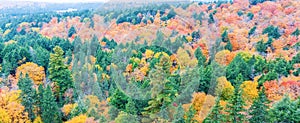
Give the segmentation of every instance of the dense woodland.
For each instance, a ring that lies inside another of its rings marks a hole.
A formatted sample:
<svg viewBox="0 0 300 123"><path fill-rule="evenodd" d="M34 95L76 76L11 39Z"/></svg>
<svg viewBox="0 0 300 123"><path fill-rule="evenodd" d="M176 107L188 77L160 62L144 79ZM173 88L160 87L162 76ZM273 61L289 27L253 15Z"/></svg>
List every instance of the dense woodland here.
<svg viewBox="0 0 300 123"><path fill-rule="evenodd" d="M89 9L63 13L51 12L26 13L18 14L12 13L0 14L0 123L104 123L108 122L115 123L202 123L242 123L300 123L300 117L300 10L300 0L235 0L231 2L219 2L209 3L199 2L152 4L137 7L114 10L99 10Z"/></svg>

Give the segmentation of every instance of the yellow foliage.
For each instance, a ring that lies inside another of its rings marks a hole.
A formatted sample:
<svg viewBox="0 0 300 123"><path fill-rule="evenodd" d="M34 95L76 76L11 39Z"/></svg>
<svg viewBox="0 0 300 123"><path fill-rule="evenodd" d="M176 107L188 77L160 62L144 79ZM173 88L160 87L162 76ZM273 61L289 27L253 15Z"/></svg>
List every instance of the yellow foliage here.
<svg viewBox="0 0 300 123"><path fill-rule="evenodd" d="M37 27L33 27L30 29L34 32L39 32L40 30L41 29Z"/></svg>
<svg viewBox="0 0 300 123"><path fill-rule="evenodd" d="M231 53L229 50L221 50L223 51L219 51L215 56L215 61L220 64L223 65L228 65L230 63L234 56L232 58Z"/></svg>
<svg viewBox="0 0 300 123"><path fill-rule="evenodd" d="M10 116L5 109L1 108L0 109L0 123L11 123L11 119Z"/></svg>
<svg viewBox="0 0 300 123"><path fill-rule="evenodd" d="M206 94L202 92L200 93L195 93L193 94L192 105L195 109L197 112L194 118L195 119L200 122L201 122L206 118L214 104L215 100L215 97L214 97L210 95L206 95Z"/></svg>
<svg viewBox="0 0 300 123"><path fill-rule="evenodd" d="M34 119L33 123L43 123L42 120L43 119L39 116L38 116Z"/></svg>
<svg viewBox="0 0 300 123"><path fill-rule="evenodd" d="M45 72L43 67L37 65L37 64L30 62L25 63L27 64L23 64L17 68L16 75L17 79L21 78L20 77L21 72L23 77L25 77L26 73L27 73L32 80L33 80L34 84L38 85L43 83L43 81L45 78Z"/></svg>
<svg viewBox="0 0 300 123"><path fill-rule="evenodd" d="M3 43L6 45L17 43L15 40L8 40L10 41Z"/></svg>
<svg viewBox="0 0 300 123"><path fill-rule="evenodd" d="M30 119L29 121L27 112L24 111L25 107L21 105L22 104L15 102L11 102L13 103L9 103L6 107L7 112L10 116L12 120L12 122L10 123L30 123Z"/></svg>
<svg viewBox="0 0 300 123"><path fill-rule="evenodd" d="M64 123L85 123L87 119L87 116L82 114L78 116L77 116L66 122Z"/></svg>
<svg viewBox="0 0 300 123"><path fill-rule="evenodd" d="M216 89L216 94L220 96L222 100L228 100L232 95L234 91L234 87L231 84L226 78L227 77L222 76L222 77L217 78L217 84L218 82Z"/></svg>
<svg viewBox="0 0 300 123"><path fill-rule="evenodd" d="M164 52L157 52L156 54L155 52L154 58L159 58L160 55L162 55L169 59L170 59L168 54Z"/></svg>
<svg viewBox="0 0 300 123"><path fill-rule="evenodd" d="M180 47L177 52L177 56L178 62L181 68L191 67L195 67L196 66L198 62L196 58L190 56L187 52L187 51Z"/></svg>
<svg viewBox="0 0 300 123"><path fill-rule="evenodd" d="M73 109L77 106L77 103L73 104L67 104L63 106L62 111L66 117L67 116L68 116Z"/></svg>
<svg viewBox="0 0 300 123"><path fill-rule="evenodd" d="M187 36L186 39L189 43L190 42L193 40L192 36Z"/></svg>
<svg viewBox="0 0 300 123"><path fill-rule="evenodd" d="M3 33L3 37L4 37L12 31L9 29L8 29Z"/></svg>
<svg viewBox="0 0 300 123"><path fill-rule="evenodd" d="M244 99L245 100L249 102L251 102L256 98L258 97L258 92L257 85L258 87L258 82L246 81L242 83L241 86L242 91L242 95Z"/></svg>
<svg viewBox="0 0 300 123"><path fill-rule="evenodd" d="M148 58L152 58L154 54L155 53L151 50L148 50L148 48L145 52L145 56L148 60Z"/></svg>

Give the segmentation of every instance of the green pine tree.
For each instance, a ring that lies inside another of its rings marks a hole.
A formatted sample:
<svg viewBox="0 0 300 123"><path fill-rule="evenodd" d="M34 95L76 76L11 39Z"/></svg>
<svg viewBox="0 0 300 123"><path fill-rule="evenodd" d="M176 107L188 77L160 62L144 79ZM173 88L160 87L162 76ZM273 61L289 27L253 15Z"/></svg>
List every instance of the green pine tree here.
<svg viewBox="0 0 300 123"><path fill-rule="evenodd" d="M68 33L68 37L70 37L77 32L76 31L76 30L74 26L73 26L69 29Z"/></svg>
<svg viewBox="0 0 300 123"><path fill-rule="evenodd" d="M54 51L55 52L50 54L49 73L49 77L52 82L54 82L56 87L55 96L57 96L58 100L59 106L63 106L64 104L63 96L66 90L70 88L73 88L73 79L71 73L71 72L68 68L68 66L64 64L65 59L64 58L64 51L59 47L57 46L53 49Z"/></svg>
<svg viewBox="0 0 300 123"><path fill-rule="evenodd" d="M245 108L244 110L245 103L242 97L242 93L240 87L241 83L243 82L243 78L241 74L239 74L235 80L237 84L235 86L233 97L231 98L227 104L226 108L227 108L226 112L228 112L228 122L239 123L244 121L245 119L245 114L244 116Z"/></svg>
<svg viewBox="0 0 300 123"><path fill-rule="evenodd" d="M44 123L59 123L60 121L59 109L57 104L55 100L55 98L50 87L51 86L47 86L45 90L43 91L40 108L41 112L41 117Z"/></svg>
<svg viewBox="0 0 300 123"><path fill-rule="evenodd" d="M260 92L259 91L259 96L253 103L249 110L249 113L251 117L249 120L250 123L266 123L270 121L268 113L268 104L267 106L268 100L265 94L265 90L264 86Z"/></svg>
<svg viewBox="0 0 300 123"><path fill-rule="evenodd" d="M134 115L138 114L137 113L137 109L134 101L130 98L129 97L127 104L125 105L125 109L127 113Z"/></svg>
<svg viewBox="0 0 300 123"><path fill-rule="evenodd" d="M229 42L229 39L227 30L226 30L222 33L221 38L222 36L222 41L225 42Z"/></svg>
<svg viewBox="0 0 300 123"><path fill-rule="evenodd" d="M181 105L180 103L176 109L175 113L174 113L173 117L174 121L173 119L172 123L185 123L184 114L185 114L184 110L182 106L182 103Z"/></svg>
<svg viewBox="0 0 300 123"><path fill-rule="evenodd" d="M206 59L206 58L203 54L200 48L198 47L195 52L194 54L198 61L198 66L205 65Z"/></svg>
<svg viewBox="0 0 300 123"><path fill-rule="evenodd" d="M188 111L185 113L186 119L185 118L185 123L197 123L197 122L194 118L195 113L196 115L196 111L193 106L190 106Z"/></svg>
<svg viewBox="0 0 300 123"><path fill-rule="evenodd" d="M270 121L274 123L298 123L300 122L299 109L299 102L298 104L293 102L288 95L285 95L279 102L275 103L271 109L270 110L270 116L271 120Z"/></svg>
<svg viewBox="0 0 300 123"><path fill-rule="evenodd" d="M228 41L224 48L230 51L232 51L232 45L230 41Z"/></svg>
<svg viewBox="0 0 300 123"><path fill-rule="evenodd" d="M205 118L204 123L223 123L225 120L225 115L224 115L220 112L224 109L223 108L220 104L220 99L219 96L216 100L216 102L209 115Z"/></svg>
<svg viewBox="0 0 300 123"><path fill-rule="evenodd" d="M34 97L36 97L36 93L34 89L32 88L33 84L32 80L28 77L28 75L27 73L25 78L20 78L19 83L18 81L18 86L21 91L20 97L22 101L21 103L24 107L25 105L25 110L28 114L29 118L32 120L34 120L35 117L34 110L35 107L34 106L36 98ZM21 75L20 75L21 77L23 76Z"/></svg>

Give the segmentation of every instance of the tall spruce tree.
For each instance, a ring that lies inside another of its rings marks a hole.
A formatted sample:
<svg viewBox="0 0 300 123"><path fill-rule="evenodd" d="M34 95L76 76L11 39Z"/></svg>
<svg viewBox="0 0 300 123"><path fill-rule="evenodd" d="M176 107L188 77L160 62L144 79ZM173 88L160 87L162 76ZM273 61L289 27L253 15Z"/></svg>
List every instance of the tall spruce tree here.
<svg viewBox="0 0 300 123"><path fill-rule="evenodd" d="M228 113L228 122L237 123L243 122L245 119L245 114L244 116L245 108L244 110L245 103L242 97L242 93L240 87L241 83L243 82L243 78L241 74L239 74L235 80L237 84L236 83L234 93L233 95L227 104L226 108L227 108L226 112Z"/></svg>
<svg viewBox="0 0 300 123"><path fill-rule="evenodd" d="M223 123L225 120L225 115L220 112L224 109L223 108L220 104L220 98L219 96L216 100L216 102L209 115L205 118L204 123Z"/></svg>
<svg viewBox="0 0 300 123"><path fill-rule="evenodd" d="M259 91L259 96L254 102L250 108L249 111L249 113L251 117L249 120L250 123L266 123L270 121L268 113L268 105L267 107L268 100L265 94L265 89L264 86L260 92Z"/></svg>
<svg viewBox="0 0 300 123"><path fill-rule="evenodd" d="M60 47L56 46L54 49L54 53L52 53L50 54L49 73L49 77L52 82L54 82L56 87L55 96L57 96L59 106L63 106L64 102L63 97L63 95L67 89L72 88L73 88L73 78L72 78L70 70L69 70L67 65L64 64L64 52Z"/></svg>
<svg viewBox="0 0 300 123"><path fill-rule="evenodd" d="M51 86L47 86L45 90L44 89L41 101L41 118L42 118L44 123L59 123L60 121L59 109L57 104L55 100L55 98L50 87Z"/></svg>
<svg viewBox="0 0 300 123"><path fill-rule="evenodd" d="M21 78L20 79L18 83L18 86L21 91L20 97L22 101L21 103L24 107L25 105L25 110L28 114L29 118L32 120L34 120L35 116L34 111L34 105L36 101L34 100L36 100L35 96L36 98L36 93L34 89L32 88L33 84L32 80L28 77L28 74L26 74L25 78ZM20 76L22 77L22 75Z"/></svg>

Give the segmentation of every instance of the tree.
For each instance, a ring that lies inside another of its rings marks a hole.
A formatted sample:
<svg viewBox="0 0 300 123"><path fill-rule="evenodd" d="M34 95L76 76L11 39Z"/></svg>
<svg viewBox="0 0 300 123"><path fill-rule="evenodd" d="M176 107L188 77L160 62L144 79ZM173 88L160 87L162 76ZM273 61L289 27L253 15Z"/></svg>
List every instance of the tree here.
<svg viewBox="0 0 300 123"><path fill-rule="evenodd" d="M206 59L206 58L203 54L200 48L198 47L195 51L194 56L195 54L195 56L198 61L198 66L200 66L205 65Z"/></svg>
<svg viewBox="0 0 300 123"><path fill-rule="evenodd" d="M21 77L18 83L18 86L21 91L20 97L22 101L21 103L24 107L25 105L25 110L28 114L29 117L32 121L35 117L34 110L35 109L34 105L36 101L36 93L34 89L32 88L33 84L31 79L29 77L27 73L25 76L26 77Z"/></svg>
<svg viewBox="0 0 300 123"><path fill-rule="evenodd" d="M265 94L265 88L263 87L259 93L259 96L258 97L251 106L249 110L249 113L251 117L249 120L250 123L258 123L258 122L262 123L266 123L270 121L268 113L268 105L267 105L269 101L268 100Z"/></svg>
<svg viewBox="0 0 300 123"><path fill-rule="evenodd" d="M256 50L261 53L265 53L267 48L267 46L263 41L263 40L259 41L258 41L256 45Z"/></svg>
<svg viewBox="0 0 300 123"><path fill-rule="evenodd" d="M240 88L242 89L242 96L245 101L252 103L254 99L255 100L258 96L258 91L257 86L258 88L258 82L246 81L242 83Z"/></svg>
<svg viewBox="0 0 300 123"><path fill-rule="evenodd" d="M173 114L173 119L175 119L171 122L174 123L185 123L184 120L184 113L185 113L183 108L182 105L183 104L179 104L175 111L174 116Z"/></svg>
<svg viewBox="0 0 300 123"><path fill-rule="evenodd" d="M218 98L220 97L216 98L216 101L214 106L211 111L209 115L205 118L204 123L223 123L225 120L225 115L223 114L222 113L223 108L220 104L220 98Z"/></svg>
<svg viewBox="0 0 300 123"><path fill-rule="evenodd" d="M57 46L53 49L54 51L55 52L50 54L49 71L49 79L53 82L55 83L56 89L55 94L58 98L59 104L61 106L63 106L64 103L62 99L63 94L64 94L67 89L73 88L73 79L70 70L69 70L67 65L64 64L64 60L63 56L64 52L60 47Z"/></svg>
<svg viewBox="0 0 300 123"><path fill-rule="evenodd" d="M40 109L41 107L41 116L44 123L58 123L60 122L60 118L58 109L59 109L57 104L55 100L55 98L50 87L51 86L47 86L42 95Z"/></svg>
<svg viewBox="0 0 300 123"><path fill-rule="evenodd" d="M300 35L300 31L298 27L291 35L295 36L299 36Z"/></svg>
<svg viewBox="0 0 300 123"><path fill-rule="evenodd" d="M140 123L138 122L139 120L136 115L129 114L125 112L121 111L118 116L115 120L116 123Z"/></svg>
<svg viewBox="0 0 300 123"><path fill-rule="evenodd" d="M127 113L134 115L137 115L137 109L134 102L131 98L129 98L127 104L125 105L125 109Z"/></svg>
<svg viewBox="0 0 300 123"><path fill-rule="evenodd" d="M208 93L209 90L211 86L209 85L211 85L210 81L211 83L212 73L212 67L210 66L205 67L201 66L200 65L199 71L200 75L199 80L199 85L198 92L203 92Z"/></svg>
<svg viewBox="0 0 300 123"><path fill-rule="evenodd" d="M264 34L268 34L268 37L277 39L281 36L279 32L279 28L272 25L270 26L268 26L268 27L264 29L262 33Z"/></svg>
<svg viewBox="0 0 300 123"><path fill-rule="evenodd" d="M76 30L74 26L73 26L69 29L68 33L68 37L72 37L73 34L76 34Z"/></svg>
<svg viewBox="0 0 300 123"><path fill-rule="evenodd" d="M224 48L230 51L232 51L232 45L230 41L228 41Z"/></svg>
<svg viewBox="0 0 300 123"><path fill-rule="evenodd" d="M39 85L39 84L43 84L43 82L45 78L45 73L44 68L37 65L37 64L30 62L26 62L28 63L23 64L17 68L16 72L16 76L19 80L19 78L25 77L25 74L28 74L28 77L33 80L34 84ZM22 74L23 76L20 75Z"/></svg>
<svg viewBox="0 0 300 123"><path fill-rule="evenodd" d="M212 12L211 14L210 12L208 22L210 24L215 22Z"/></svg>
<svg viewBox="0 0 300 123"><path fill-rule="evenodd" d="M251 5L255 5L259 3L263 3L264 1L268 1L266 0L249 0L249 2Z"/></svg>
<svg viewBox="0 0 300 123"><path fill-rule="evenodd" d="M188 111L185 113L185 118L186 116L185 121L185 123L196 123L196 119L195 121L194 116L196 113L196 111L193 106L190 106Z"/></svg>
<svg viewBox="0 0 300 123"><path fill-rule="evenodd" d="M240 74L242 75L243 79L249 80L251 79L250 77L251 71L250 67L244 59L243 59L241 54L238 54L226 68L226 77L232 84L234 86L238 84L235 80L236 77Z"/></svg>
<svg viewBox="0 0 300 123"><path fill-rule="evenodd" d="M46 70L48 67L50 55L49 51L41 47L39 47L35 48L34 56L33 61L33 62L39 65L39 66L43 66Z"/></svg>
<svg viewBox="0 0 300 123"><path fill-rule="evenodd" d="M229 42L230 40L229 39L227 30L226 30L222 33L221 38L222 36L222 41L225 42Z"/></svg>
<svg viewBox="0 0 300 123"><path fill-rule="evenodd" d="M296 106L300 104L293 103L288 95L285 95L279 102L275 103L271 109L270 110L270 115L271 119L270 121L278 123L295 123L300 121L299 114L299 106L298 107Z"/></svg>
<svg viewBox="0 0 300 123"><path fill-rule="evenodd" d="M110 99L110 104L116 107L117 109L122 110L124 111L126 107L127 102L128 104L128 99L129 97L124 94L121 90L117 89L116 88L113 94Z"/></svg>
<svg viewBox="0 0 300 123"><path fill-rule="evenodd" d="M236 83L234 93L233 95L227 104L226 108L227 108L226 112L228 113L228 122L238 123L239 122L243 122L245 119L245 114L244 116L245 108L244 110L245 103L242 97L242 92L240 88L240 83L242 83L243 79L243 77L240 73L235 80L237 84Z"/></svg>
<svg viewBox="0 0 300 123"><path fill-rule="evenodd" d="M219 99L225 100L229 100L232 96L234 92L234 88L229 81L227 81L226 77L222 76L222 77L217 78L217 82L218 82L215 92L216 90L216 95L217 95L221 98Z"/></svg>

